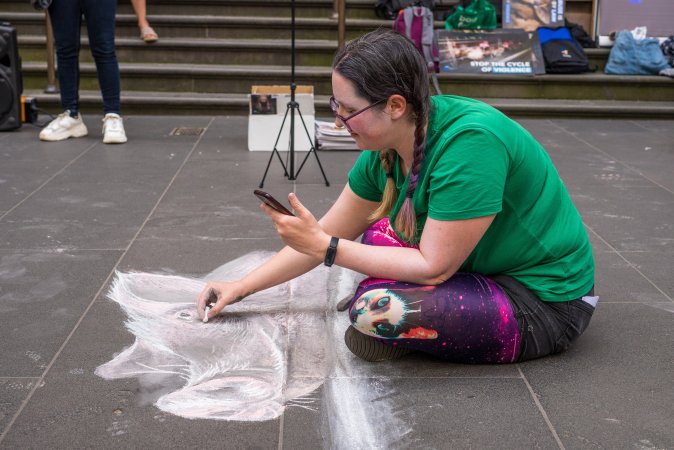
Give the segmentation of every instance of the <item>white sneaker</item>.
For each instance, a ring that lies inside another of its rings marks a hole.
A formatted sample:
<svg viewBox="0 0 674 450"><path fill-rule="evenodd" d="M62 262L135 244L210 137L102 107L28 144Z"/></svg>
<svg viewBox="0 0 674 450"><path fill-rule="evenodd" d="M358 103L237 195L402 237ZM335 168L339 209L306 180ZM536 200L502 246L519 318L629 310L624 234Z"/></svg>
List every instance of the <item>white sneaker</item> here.
<svg viewBox="0 0 674 450"><path fill-rule="evenodd" d="M49 123L46 127L42 129L39 135L40 140L47 141L59 141L74 137L82 137L87 135L88 131L86 126L83 122L82 117L79 113L76 118L70 117L70 111L66 110Z"/></svg>
<svg viewBox="0 0 674 450"><path fill-rule="evenodd" d="M126 143L127 139L123 124L123 120L120 115L113 113L107 113L103 119L103 143L108 144L119 144Z"/></svg>

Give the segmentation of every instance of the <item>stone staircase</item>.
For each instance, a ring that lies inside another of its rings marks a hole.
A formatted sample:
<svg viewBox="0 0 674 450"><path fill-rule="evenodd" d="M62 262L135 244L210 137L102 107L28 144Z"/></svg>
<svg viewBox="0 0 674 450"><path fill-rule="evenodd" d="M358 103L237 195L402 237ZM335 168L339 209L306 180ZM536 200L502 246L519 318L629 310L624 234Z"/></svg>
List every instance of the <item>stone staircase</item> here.
<svg viewBox="0 0 674 450"><path fill-rule="evenodd" d="M288 84L290 76L290 0L150 0L148 8L150 22L160 35L158 43L146 44L139 39L135 16L127 0L122 0L118 8L117 27L117 48L122 78L122 106L124 114L248 114L248 95L252 85ZM674 79L658 76L609 76L602 71L609 53L608 49L587 49L588 56L599 68L598 72L580 75L518 76L439 74L443 92L483 99L509 114L517 116L537 116L674 117ZM333 17L333 0L296 0L296 82L314 86L317 115L329 116L327 101L330 94L330 65L337 46L337 22ZM0 20L9 21L17 27L23 67L24 94L36 97L41 108L59 113L58 95L43 93L47 78L44 14L32 10L26 1L3 0L0 6ZM376 19L372 8L373 0L347 0L346 32L349 39L381 26L390 28L391 22ZM81 59L81 109L99 113L101 103L94 66L85 37ZM567 13L582 18L592 0L567 0ZM458 0L437 1L440 14ZM443 27L439 20L435 27Z"/></svg>

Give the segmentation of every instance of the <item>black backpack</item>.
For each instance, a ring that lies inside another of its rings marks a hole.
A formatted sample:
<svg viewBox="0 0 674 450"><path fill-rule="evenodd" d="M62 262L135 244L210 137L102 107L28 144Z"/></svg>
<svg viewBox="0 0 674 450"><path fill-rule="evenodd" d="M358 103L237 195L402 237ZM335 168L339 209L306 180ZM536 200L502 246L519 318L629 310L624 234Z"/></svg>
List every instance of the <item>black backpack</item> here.
<svg viewBox="0 0 674 450"><path fill-rule="evenodd" d="M565 25L570 31L575 40L584 48L597 48L598 45L595 40L592 39L582 26L578 24L570 22L565 18Z"/></svg>
<svg viewBox="0 0 674 450"><path fill-rule="evenodd" d="M537 32L542 49L543 56L545 64L546 73L570 74L590 72L597 69L590 66L589 61L582 47L574 38L569 28L565 27L552 28L546 27L538 27Z"/></svg>
<svg viewBox="0 0 674 450"><path fill-rule="evenodd" d="M428 8L432 11L435 6L435 0L377 0L375 3L375 13L380 19L394 20L396 19L400 10L410 6L424 6Z"/></svg>

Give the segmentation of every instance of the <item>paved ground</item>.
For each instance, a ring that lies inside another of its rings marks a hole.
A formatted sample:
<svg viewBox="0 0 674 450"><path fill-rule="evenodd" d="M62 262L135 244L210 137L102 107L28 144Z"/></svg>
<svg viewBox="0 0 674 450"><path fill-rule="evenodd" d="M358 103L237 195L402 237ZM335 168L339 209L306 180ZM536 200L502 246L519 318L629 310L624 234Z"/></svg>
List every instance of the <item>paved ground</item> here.
<svg viewBox="0 0 674 450"><path fill-rule="evenodd" d="M277 419L258 422L188 420L157 409L136 378L107 381L93 371L135 341L124 325L126 314L105 296L115 270L159 272L199 276L228 261L258 250L277 250L281 245L252 195L264 171L268 153L246 151L246 118L206 117L130 117L126 123L130 142L122 146L104 146L99 139L99 118L89 117L90 137L53 144L38 143L36 127L0 135L0 448L302 448L541 448L674 449L674 123L670 121L529 119L520 121L547 147L583 216L596 253L599 306L589 330L567 354L522 364L502 366L468 366L449 364L418 356L372 365L349 356L339 336L343 320L324 310L323 320L335 319L335 330L325 327L336 353L335 366L303 407L291 406ZM292 190L319 216L337 196L357 152L321 152L320 156L332 186L325 188L313 157L295 182L284 180L278 162L274 162L264 188L279 195ZM207 128L202 136L169 136L177 126Z"/></svg>

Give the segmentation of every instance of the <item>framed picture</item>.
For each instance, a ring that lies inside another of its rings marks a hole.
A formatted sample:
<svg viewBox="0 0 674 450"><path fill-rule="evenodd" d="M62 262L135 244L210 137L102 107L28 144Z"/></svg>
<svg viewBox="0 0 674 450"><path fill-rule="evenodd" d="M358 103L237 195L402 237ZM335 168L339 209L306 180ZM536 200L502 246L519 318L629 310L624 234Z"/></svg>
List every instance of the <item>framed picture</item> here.
<svg viewBox="0 0 674 450"><path fill-rule="evenodd" d="M251 94L250 98L251 110L251 115L273 115L277 114L277 99L276 95L270 94Z"/></svg>
<svg viewBox="0 0 674 450"><path fill-rule="evenodd" d="M545 69L540 46L536 33L529 33L519 29L503 30L505 29L490 31L475 31L441 30L437 32L440 72L469 73L532 75L545 73Z"/></svg>
<svg viewBox="0 0 674 450"><path fill-rule="evenodd" d="M536 30L539 26L562 26L564 23L564 18L565 0L503 0L502 23L502 28L517 28L532 32Z"/></svg>
<svg viewBox="0 0 674 450"><path fill-rule="evenodd" d="M596 35L601 46L611 46L612 42L609 37L610 33L626 30L631 30L637 27L647 27L647 36L652 37L663 38L674 34L674 1L670 0L600 0L595 11Z"/></svg>

